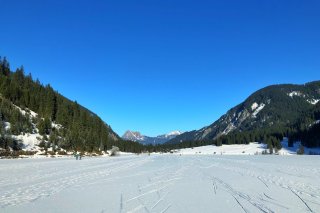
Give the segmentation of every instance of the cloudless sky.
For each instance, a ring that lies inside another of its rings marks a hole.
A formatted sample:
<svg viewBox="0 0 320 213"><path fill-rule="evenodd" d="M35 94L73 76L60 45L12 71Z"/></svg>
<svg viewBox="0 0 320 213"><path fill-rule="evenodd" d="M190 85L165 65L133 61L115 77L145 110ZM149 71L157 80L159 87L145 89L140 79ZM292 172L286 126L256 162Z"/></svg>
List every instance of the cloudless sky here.
<svg viewBox="0 0 320 213"><path fill-rule="evenodd" d="M102 0L0 0L0 55L8 58L13 69L23 64L26 73L31 72L34 79L38 79L45 84L50 83L58 92L95 112L121 136L127 129L137 130L146 135L154 136L174 130L188 131L201 128L212 123L229 109L243 101L253 92L270 84L289 83L303 83L320 79L320 0L293 0L243 1L159 0L112 1Z"/></svg>

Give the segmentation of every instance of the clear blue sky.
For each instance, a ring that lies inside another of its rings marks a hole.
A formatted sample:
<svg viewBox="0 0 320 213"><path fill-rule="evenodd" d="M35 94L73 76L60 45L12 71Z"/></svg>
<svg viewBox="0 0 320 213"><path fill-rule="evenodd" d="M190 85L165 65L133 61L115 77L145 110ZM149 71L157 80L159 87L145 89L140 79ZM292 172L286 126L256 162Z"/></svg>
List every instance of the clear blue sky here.
<svg viewBox="0 0 320 213"><path fill-rule="evenodd" d="M62 94L95 112L121 136L127 129L138 130L144 134L153 136L173 130L193 130L208 125L217 119L229 109L242 101L255 90L271 84L286 83L302 83L320 79L320 1L316 0L260 1L199 1L154 0L138 1L50 0L0 0L0 55L9 57L12 69L24 64L25 71L45 84L49 83Z"/></svg>

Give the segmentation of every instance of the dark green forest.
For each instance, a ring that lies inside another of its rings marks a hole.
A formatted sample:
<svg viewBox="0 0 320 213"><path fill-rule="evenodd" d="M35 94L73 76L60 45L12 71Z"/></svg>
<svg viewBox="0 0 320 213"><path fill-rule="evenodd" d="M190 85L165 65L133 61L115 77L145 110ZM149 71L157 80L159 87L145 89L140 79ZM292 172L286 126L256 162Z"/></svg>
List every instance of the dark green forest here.
<svg viewBox="0 0 320 213"><path fill-rule="evenodd" d="M295 141L299 140L302 141L302 144L308 147L320 147L320 102L318 102L313 109L310 110L304 113L298 120L292 128L293 131L291 132L290 137L290 141Z"/></svg>

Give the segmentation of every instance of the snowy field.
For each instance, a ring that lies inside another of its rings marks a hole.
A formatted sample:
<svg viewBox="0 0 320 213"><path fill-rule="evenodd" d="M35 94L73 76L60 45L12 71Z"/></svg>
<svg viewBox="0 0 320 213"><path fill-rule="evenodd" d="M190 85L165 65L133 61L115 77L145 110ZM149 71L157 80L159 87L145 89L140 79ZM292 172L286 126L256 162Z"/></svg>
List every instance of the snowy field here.
<svg viewBox="0 0 320 213"><path fill-rule="evenodd" d="M190 148L175 150L174 154L189 155L211 155L215 154L220 155L220 154L227 155L249 155L262 154L263 151L268 150L266 144L254 142L249 143L251 144L246 145L242 144L243 145L227 145L217 146L211 145L198 147ZM280 155L296 155L298 150L299 150L300 142L293 143L293 147L288 147L288 142L286 138L281 142L282 146L282 149L277 153ZM311 152L320 155L320 148L310 148L304 147L305 153L307 155Z"/></svg>
<svg viewBox="0 0 320 213"><path fill-rule="evenodd" d="M146 212L173 213L207 212L320 212L320 156L282 156L228 155L167 155L154 154L141 156L131 155L117 157L85 158L79 162L72 158L24 159L8 160L0 160L0 212L95 212L99 213Z"/></svg>

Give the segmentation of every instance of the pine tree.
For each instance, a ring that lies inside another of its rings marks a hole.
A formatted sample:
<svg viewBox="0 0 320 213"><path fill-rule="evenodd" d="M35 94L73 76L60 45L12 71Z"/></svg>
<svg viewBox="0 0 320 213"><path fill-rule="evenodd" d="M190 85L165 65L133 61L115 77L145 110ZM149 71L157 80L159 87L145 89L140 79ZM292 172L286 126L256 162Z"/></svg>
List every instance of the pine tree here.
<svg viewBox="0 0 320 213"><path fill-rule="evenodd" d="M304 146L302 145L300 145L298 150L297 153L299 155L303 155L304 153Z"/></svg>
<svg viewBox="0 0 320 213"><path fill-rule="evenodd" d="M290 136L288 139L288 147L293 147L293 138Z"/></svg>

